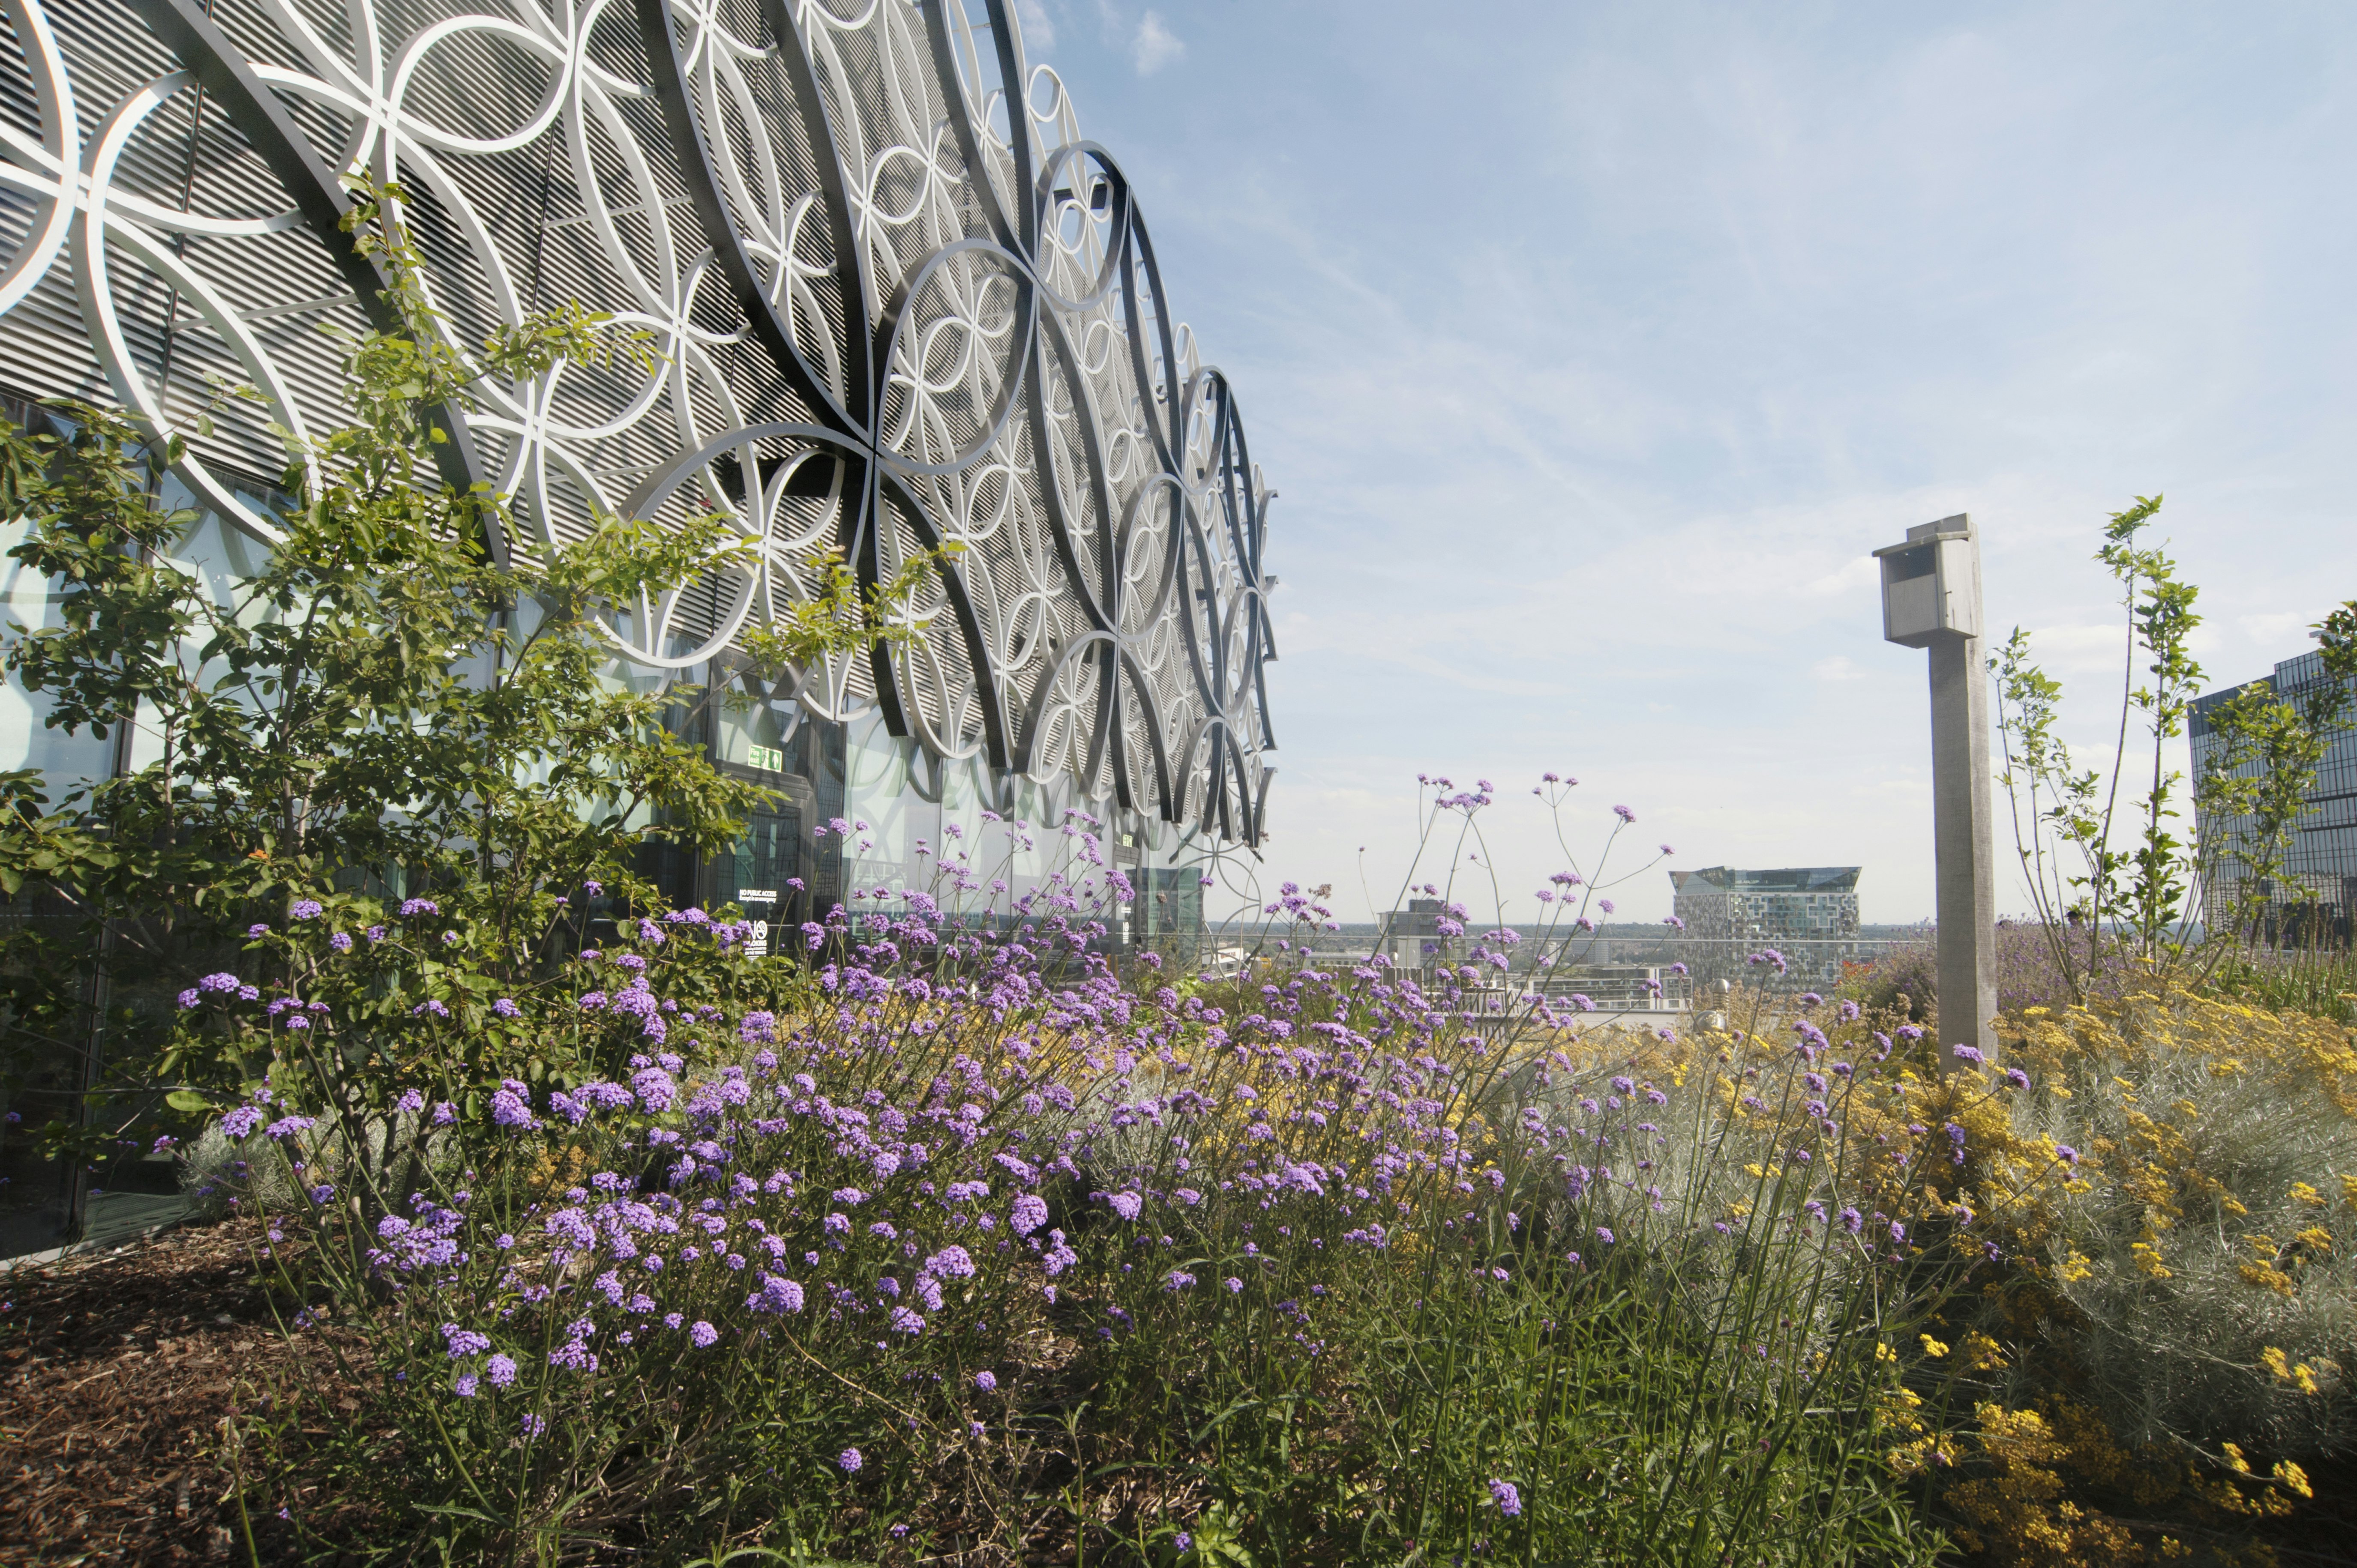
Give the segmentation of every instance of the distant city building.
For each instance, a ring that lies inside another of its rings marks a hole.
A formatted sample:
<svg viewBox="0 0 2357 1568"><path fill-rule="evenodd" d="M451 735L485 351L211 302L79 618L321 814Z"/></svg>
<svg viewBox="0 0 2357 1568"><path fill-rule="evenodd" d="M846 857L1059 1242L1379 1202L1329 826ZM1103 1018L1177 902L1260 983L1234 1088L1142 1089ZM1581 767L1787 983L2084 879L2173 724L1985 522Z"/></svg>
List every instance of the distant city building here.
<svg viewBox="0 0 2357 1568"><path fill-rule="evenodd" d="M2214 919L2244 907L2245 891L2255 894L2255 938L2269 941L2309 940L2308 934L2346 941L2357 903L2357 726L2343 726L2333 735L2306 800L2309 811L2297 822L2281 884L2245 888L2250 874L2244 853L2251 819L2197 813L2197 832L2206 853L2220 848L2205 895L2207 918ZM2194 703L2189 730L2196 781L2209 772L2226 740L2212 725L2208 714L2233 696L2240 687L2208 693ZM2277 663L2263 682L2281 697L2297 702L2328 679L2319 652L2310 651Z"/></svg>
<svg viewBox="0 0 2357 1568"><path fill-rule="evenodd" d="M1445 940L1437 929L1447 909L1444 901L1435 898L1412 898L1405 909L1390 911L1379 930L1372 952L1387 957L1394 965L1414 968L1446 958Z"/></svg>
<svg viewBox="0 0 2357 1568"><path fill-rule="evenodd" d="M1695 871L1672 871L1675 911L1689 939L1724 940L1770 946L1805 941L1855 940L1861 927L1857 886L1860 866L1743 870L1721 866Z"/></svg>

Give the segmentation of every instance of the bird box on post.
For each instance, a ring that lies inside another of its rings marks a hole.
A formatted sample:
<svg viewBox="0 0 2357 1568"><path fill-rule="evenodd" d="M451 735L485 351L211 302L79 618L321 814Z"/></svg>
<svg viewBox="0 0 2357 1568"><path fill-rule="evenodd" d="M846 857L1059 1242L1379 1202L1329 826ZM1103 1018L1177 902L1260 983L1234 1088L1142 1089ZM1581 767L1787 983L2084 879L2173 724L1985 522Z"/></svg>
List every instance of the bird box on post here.
<svg viewBox="0 0 2357 1568"><path fill-rule="evenodd" d="M1967 513L1909 529L1905 541L1873 552L1881 564L1885 639L1912 648L1927 648L1943 633L1975 639L1982 634L1976 553Z"/></svg>
<svg viewBox="0 0 2357 1568"><path fill-rule="evenodd" d="M1881 564L1885 639L1928 651L1932 725L1932 790L1938 931L1937 983L1942 1069L1953 1070L1959 1060L1994 1059L1997 1043L1993 1022L1997 1008L1993 967L1994 881L1986 702L1988 675L1984 665L1978 543L1967 514L1958 514L1908 530L1904 542L1872 552ZM1957 1058L1958 1046L1978 1054Z"/></svg>

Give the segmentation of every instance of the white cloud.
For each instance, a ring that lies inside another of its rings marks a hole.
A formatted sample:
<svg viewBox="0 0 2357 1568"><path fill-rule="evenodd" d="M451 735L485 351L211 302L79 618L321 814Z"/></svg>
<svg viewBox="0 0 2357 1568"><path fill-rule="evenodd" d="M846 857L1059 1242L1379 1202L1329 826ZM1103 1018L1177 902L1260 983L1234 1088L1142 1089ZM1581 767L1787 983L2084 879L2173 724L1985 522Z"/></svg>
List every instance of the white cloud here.
<svg viewBox="0 0 2357 1568"><path fill-rule="evenodd" d="M1056 28L1041 0L1016 0L1015 11L1018 28L1028 54L1042 53L1053 48L1056 41Z"/></svg>
<svg viewBox="0 0 2357 1568"><path fill-rule="evenodd" d="M1139 75L1147 76L1183 58L1186 48L1185 43L1168 29L1156 11L1147 10L1140 22L1131 47L1131 53Z"/></svg>
<svg viewBox="0 0 2357 1568"><path fill-rule="evenodd" d="M1836 655L1815 661L1811 671L1818 681L1839 682L1860 681L1867 678L1866 673L1847 656Z"/></svg>

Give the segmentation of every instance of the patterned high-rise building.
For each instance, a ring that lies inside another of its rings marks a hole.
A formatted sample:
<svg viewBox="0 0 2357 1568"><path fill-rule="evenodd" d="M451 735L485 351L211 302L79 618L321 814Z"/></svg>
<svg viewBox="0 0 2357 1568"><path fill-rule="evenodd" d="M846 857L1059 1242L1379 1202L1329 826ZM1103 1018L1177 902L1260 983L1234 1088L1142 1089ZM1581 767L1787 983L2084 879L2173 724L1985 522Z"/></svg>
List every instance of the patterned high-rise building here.
<svg viewBox="0 0 2357 1568"><path fill-rule="evenodd" d="M2357 725L2344 725L2330 735L2315 780L2306 795L2308 811L2295 821L2281 877L2253 886L2249 855L2251 819L2197 812L2197 832L2208 870L2203 918L2213 924L2227 918L2248 921L2244 936L2264 942L2347 941L2357 904ZM2195 702L2188 730L2197 781L2218 765L2226 742L2209 716L2242 688L2230 688L2207 694ZM2278 663L2260 683L2295 703L2329 679L2320 653L2312 650Z"/></svg>

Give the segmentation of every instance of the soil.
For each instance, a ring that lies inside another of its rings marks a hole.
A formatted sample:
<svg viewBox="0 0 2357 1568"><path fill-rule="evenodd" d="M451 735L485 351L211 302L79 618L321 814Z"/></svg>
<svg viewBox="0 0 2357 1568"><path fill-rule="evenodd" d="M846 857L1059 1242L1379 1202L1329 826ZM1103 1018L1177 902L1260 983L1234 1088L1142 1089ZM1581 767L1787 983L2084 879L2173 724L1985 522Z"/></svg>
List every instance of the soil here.
<svg viewBox="0 0 2357 1568"><path fill-rule="evenodd" d="M120 1250L0 1273L0 1561L41 1564L250 1562L223 1443L223 1420L240 1387L285 1376L296 1353L278 1331L251 1262L252 1222L232 1221L173 1231ZM263 1562L285 1558L273 1505L251 1498Z"/></svg>

